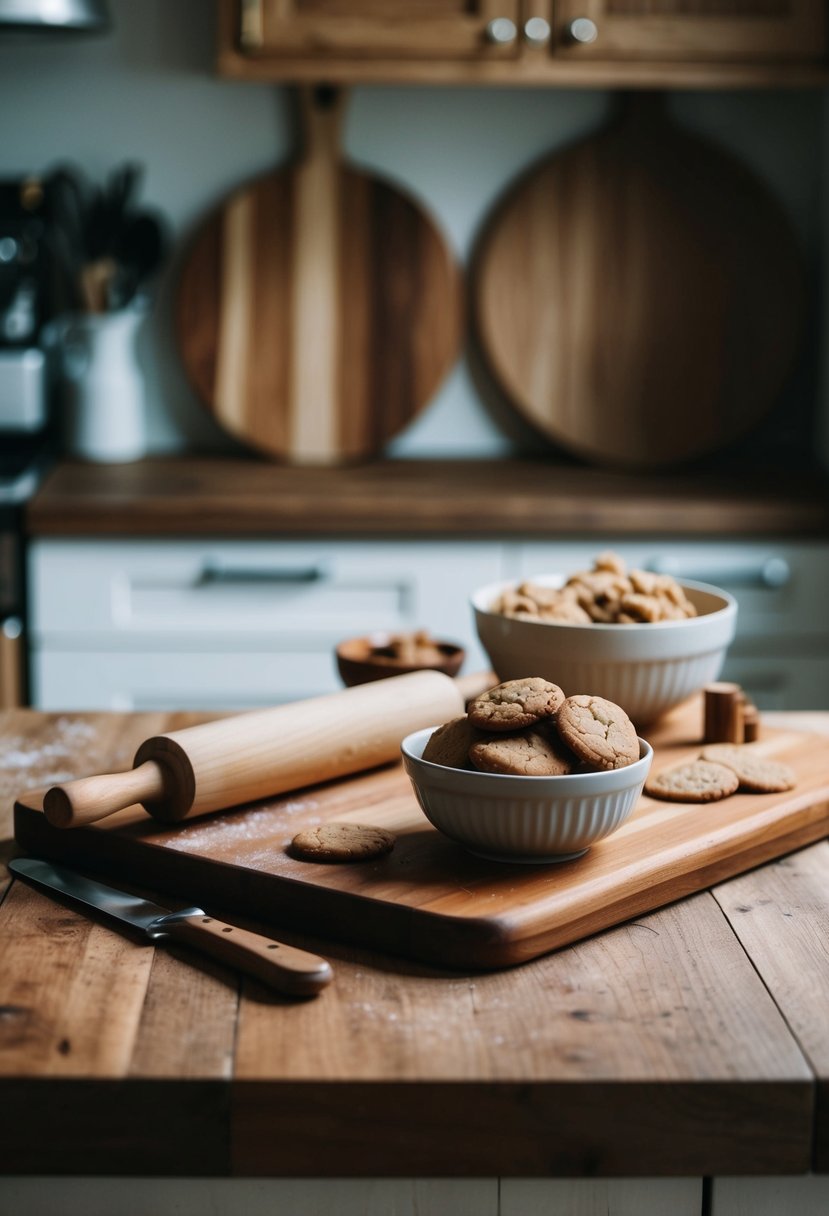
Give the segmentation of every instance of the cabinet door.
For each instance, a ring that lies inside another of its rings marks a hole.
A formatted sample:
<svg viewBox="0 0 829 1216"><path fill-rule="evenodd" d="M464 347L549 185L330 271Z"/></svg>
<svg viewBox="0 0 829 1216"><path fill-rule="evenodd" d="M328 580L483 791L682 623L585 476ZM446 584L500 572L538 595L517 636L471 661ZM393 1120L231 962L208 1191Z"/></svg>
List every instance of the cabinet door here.
<svg viewBox="0 0 829 1216"><path fill-rule="evenodd" d="M826 52L826 0L555 0L555 54L568 58L599 61L629 59L731 61L821 60Z"/></svg>
<svg viewBox="0 0 829 1216"><path fill-rule="evenodd" d="M443 59L501 59L514 57L518 51L517 29L519 0L394 0L393 4L386 0L240 0L237 11L239 42L245 54L273 59L281 57L306 57L324 63L326 58Z"/></svg>

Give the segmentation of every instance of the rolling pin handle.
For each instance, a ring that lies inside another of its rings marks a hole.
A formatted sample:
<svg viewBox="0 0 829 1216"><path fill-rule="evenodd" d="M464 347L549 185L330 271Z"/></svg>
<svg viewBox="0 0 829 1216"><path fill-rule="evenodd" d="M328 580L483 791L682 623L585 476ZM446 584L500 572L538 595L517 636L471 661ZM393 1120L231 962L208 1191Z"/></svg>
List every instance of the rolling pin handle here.
<svg viewBox="0 0 829 1216"><path fill-rule="evenodd" d="M136 803L151 803L161 799L165 794L163 769L155 760L148 760L136 768L123 773L99 775L80 779L51 787L44 796L44 815L52 827L63 828L79 826L95 822Z"/></svg>

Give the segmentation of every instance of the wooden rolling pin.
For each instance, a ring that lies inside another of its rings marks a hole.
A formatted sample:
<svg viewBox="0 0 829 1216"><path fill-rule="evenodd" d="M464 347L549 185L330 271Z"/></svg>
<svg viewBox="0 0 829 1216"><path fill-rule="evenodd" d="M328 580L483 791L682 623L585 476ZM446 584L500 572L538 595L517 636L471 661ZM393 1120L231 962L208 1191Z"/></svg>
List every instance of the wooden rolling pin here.
<svg viewBox="0 0 829 1216"><path fill-rule="evenodd" d="M138 749L131 771L89 777L50 787L43 800L47 822L59 828L92 823L139 802L156 820L175 822L357 772L397 759L402 738L413 731L463 715L465 700L495 682L490 676L468 676L459 681L435 671L420 671L261 711L248 712L147 739Z"/></svg>

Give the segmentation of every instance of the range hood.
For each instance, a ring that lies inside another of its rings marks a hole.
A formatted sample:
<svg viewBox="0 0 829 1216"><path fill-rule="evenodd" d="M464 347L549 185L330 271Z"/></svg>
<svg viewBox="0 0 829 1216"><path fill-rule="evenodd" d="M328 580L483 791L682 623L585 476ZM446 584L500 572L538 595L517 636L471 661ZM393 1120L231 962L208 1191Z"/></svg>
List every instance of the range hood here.
<svg viewBox="0 0 829 1216"><path fill-rule="evenodd" d="M8 32L92 34L107 32L111 26L105 0L0 0L0 36Z"/></svg>

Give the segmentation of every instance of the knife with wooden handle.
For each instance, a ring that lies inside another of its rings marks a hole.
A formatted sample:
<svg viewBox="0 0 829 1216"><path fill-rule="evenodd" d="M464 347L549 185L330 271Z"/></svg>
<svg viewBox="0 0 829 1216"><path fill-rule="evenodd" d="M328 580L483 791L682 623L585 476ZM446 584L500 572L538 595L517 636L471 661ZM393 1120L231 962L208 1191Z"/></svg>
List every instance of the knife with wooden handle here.
<svg viewBox="0 0 829 1216"><path fill-rule="evenodd" d="M294 996L314 996L332 980L333 973L329 963L321 957L216 919L197 907L174 911L85 877L67 868L36 859L14 859L8 863L13 874L39 887L68 898L142 932L149 942L178 941L213 957L226 965L250 975L277 991Z"/></svg>

